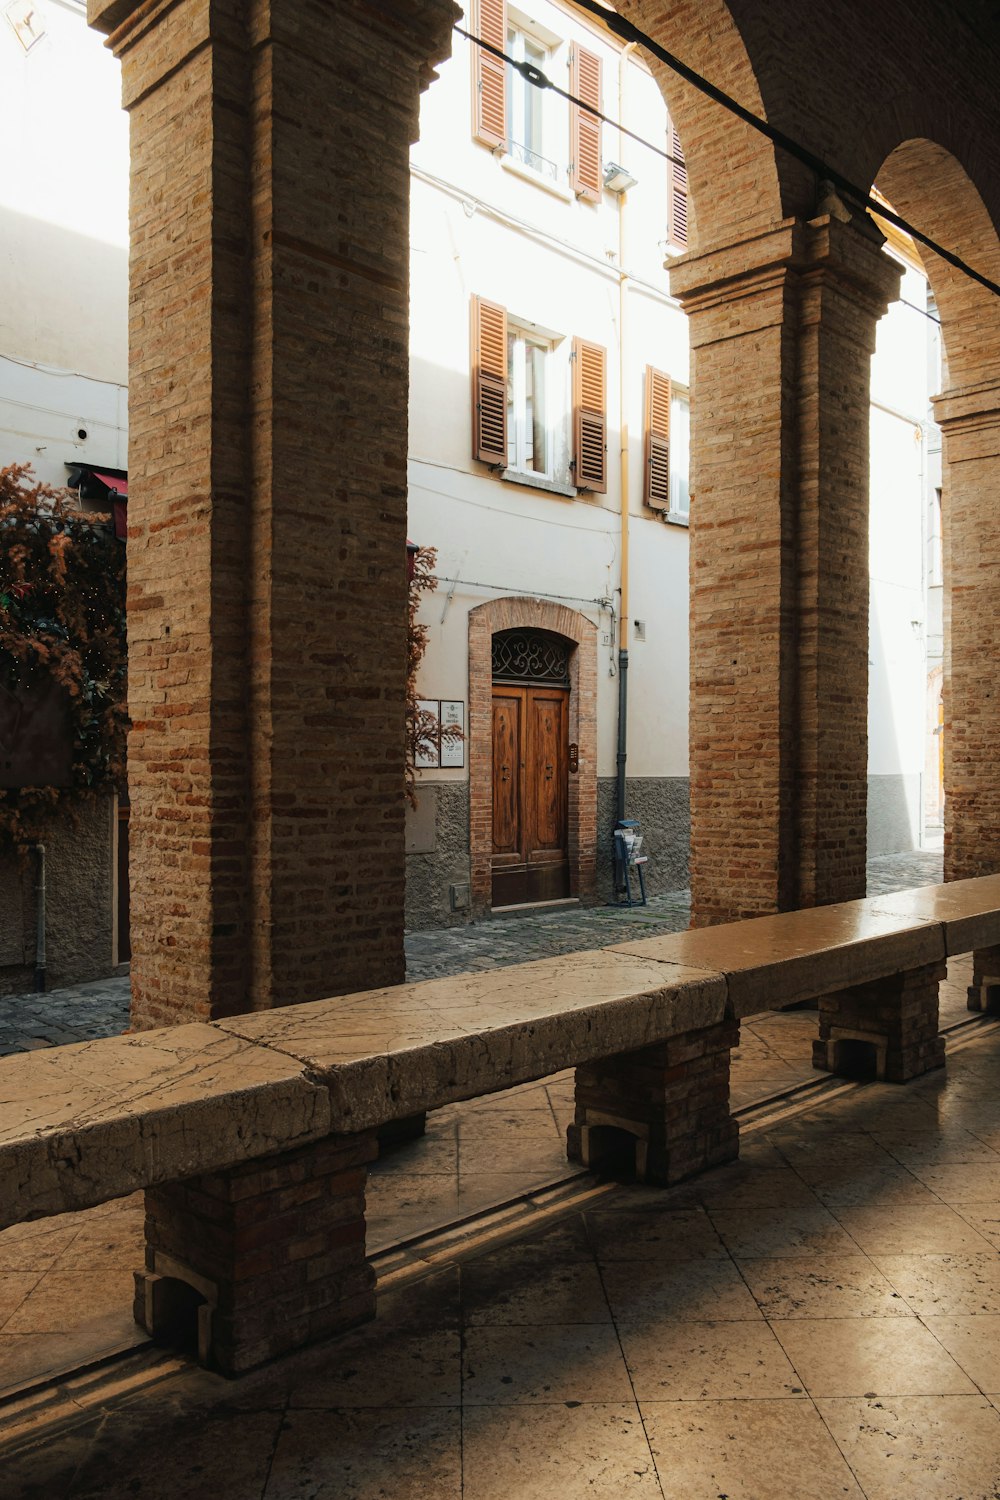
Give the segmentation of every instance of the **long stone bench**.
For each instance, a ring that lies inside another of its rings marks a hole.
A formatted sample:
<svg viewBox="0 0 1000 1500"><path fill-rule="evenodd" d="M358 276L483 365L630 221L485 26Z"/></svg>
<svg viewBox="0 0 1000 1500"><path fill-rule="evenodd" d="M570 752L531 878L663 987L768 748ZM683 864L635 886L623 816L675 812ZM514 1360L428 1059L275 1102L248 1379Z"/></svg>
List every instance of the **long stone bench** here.
<svg viewBox="0 0 1000 1500"><path fill-rule="evenodd" d="M198 1322L200 1355L230 1373L372 1316L373 1276L365 1256L364 1185L379 1126L424 1111L576 1067L578 1107L567 1145L571 1155L590 1164L616 1162L624 1140L639 1179L669 1184L738 1154L738 1129L729 1112L729 1060L743 1016L809 999L821 1000L817 1064L836 1071L853 1067L852 1047L870 1047L880 1076L901 1081L942 1063L936 989L948 955L1000 944L1000 876L730 924L471 975L429 981L222 1020L21 1054L0 1062L0 1226L86 1206L146 1188L147 1269L137 1276L136 1317L154 1334L185 1312Z"/></svg>

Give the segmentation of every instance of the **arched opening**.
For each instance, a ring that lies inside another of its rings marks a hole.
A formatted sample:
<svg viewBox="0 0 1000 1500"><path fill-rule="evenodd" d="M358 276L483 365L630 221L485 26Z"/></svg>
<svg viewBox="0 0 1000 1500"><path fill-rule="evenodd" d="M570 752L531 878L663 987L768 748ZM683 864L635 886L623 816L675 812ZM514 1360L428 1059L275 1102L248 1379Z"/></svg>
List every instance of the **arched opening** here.
<svg viewBox="0 0 1000 1500"><path fill-rule="evenodd" d="M929 456L926 527L930 539L940 535L940 554L928 556L928 578L940 594L941 659L927 661L925 762L929 776L940 753L943 761L945 878L953 879L993 872L1000 826L994 748L1000 727L1000 709L992 685L998 643L992 581L1000 564L1000 535L995 522L1000 463L1000 299L925 246L917 246L933 295L931 314L939 318L942 353L940 390L931 394L941 438L937 473ZM940 143L922 136L903 141L886 158L877 174L877 185L898 212L993 281L1000 280L1000 238L983 198L960 159ZM929 701L943 675L942 713Z"/></svg>

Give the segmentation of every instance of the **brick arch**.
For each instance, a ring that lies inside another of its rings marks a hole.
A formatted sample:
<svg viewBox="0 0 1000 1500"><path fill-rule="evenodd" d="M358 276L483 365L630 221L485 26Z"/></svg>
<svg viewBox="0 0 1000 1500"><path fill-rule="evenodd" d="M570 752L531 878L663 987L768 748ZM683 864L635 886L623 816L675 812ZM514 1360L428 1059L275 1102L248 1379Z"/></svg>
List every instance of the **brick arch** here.
<svg viewBox="0 0 1000 1500"><path fill-rule="evenodd" d="M994 281L1000 282L1000 237L982 196L960 160L946 147L924 136L906 140L889 153L876 175L877 184L897 212ZM946 387L962 388L1000 378L1000 299L930 251L918 245L940 313L948 369Z"/></svg>
<svg viewBox="0 0 1000 1500"><path fill-rule="evenodd" d="M779 165L771 142L720 107L650 55L644 54L662 93L684 148L689 178L689 247L698 250L745 237L783 218ZM726 0L622 0L615 7L620 14L698 72L721 85L743 106L766 117L758 81L741 33ZM781 170L793 176L798 168L786 159ZM724 180L726 192L718 191Z"/></svg>
<svg viewBox="0 0 1000 1500"><path fill-rule="evenodd" d="M568 832L571 893L586 902L595 899L597 811L596 625L579 613L558 604L525 597L508 597L487 602L469 611L469 749L471 881L473 913L484 916L491 909L492 807L492 638L495 633L518 628L547 630L571 642L575 648L570 654L569 741L579 746L579 770L569 776Z"/></svg>

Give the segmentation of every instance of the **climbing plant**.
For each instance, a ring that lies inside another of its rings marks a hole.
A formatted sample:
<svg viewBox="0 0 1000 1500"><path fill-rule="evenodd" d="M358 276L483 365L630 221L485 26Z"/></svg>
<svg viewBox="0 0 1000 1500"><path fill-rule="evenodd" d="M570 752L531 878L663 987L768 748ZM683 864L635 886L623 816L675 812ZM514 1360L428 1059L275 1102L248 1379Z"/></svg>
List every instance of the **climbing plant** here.
<svg viewBox="0 0 1000 1500"><path fill-rule="evenodd" d="M108 515L81 512L71 494L35 481L29 465L0 467L0 687L8 704L47 681L56 683L66 697L72 744L72 772L69 786L0 788L0 842L21 852L43 835L48 814L61 802L69 804L102 788L123 788L125 768L126 680L125 549L115 536Z"/></svg>
<svg viewBox="0 0 1000 1500"><path fill-rule="evenodd" d="M416 767L420 757L436 748L439 729L437 716L420 708L417 693L418 670L428 644L428 627L417 620L422 594L435 590L437 581L434 571L437 559L436 548L418 548L411 556L408 594L405 789L410 804L416 806Z"/></svg>

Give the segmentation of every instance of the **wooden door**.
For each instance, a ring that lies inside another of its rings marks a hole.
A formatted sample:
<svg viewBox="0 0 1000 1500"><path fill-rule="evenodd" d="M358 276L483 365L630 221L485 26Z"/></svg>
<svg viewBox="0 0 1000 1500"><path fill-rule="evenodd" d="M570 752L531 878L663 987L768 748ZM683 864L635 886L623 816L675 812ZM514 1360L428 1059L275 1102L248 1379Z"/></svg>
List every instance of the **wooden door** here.
<svg viewBox="0 0 1000 1500"><path fill-rule="evenodd" d="M493 906L503 906L556 899L569 895L568 831L568 689L562 687L498 685L493 688Z"/></svg>

